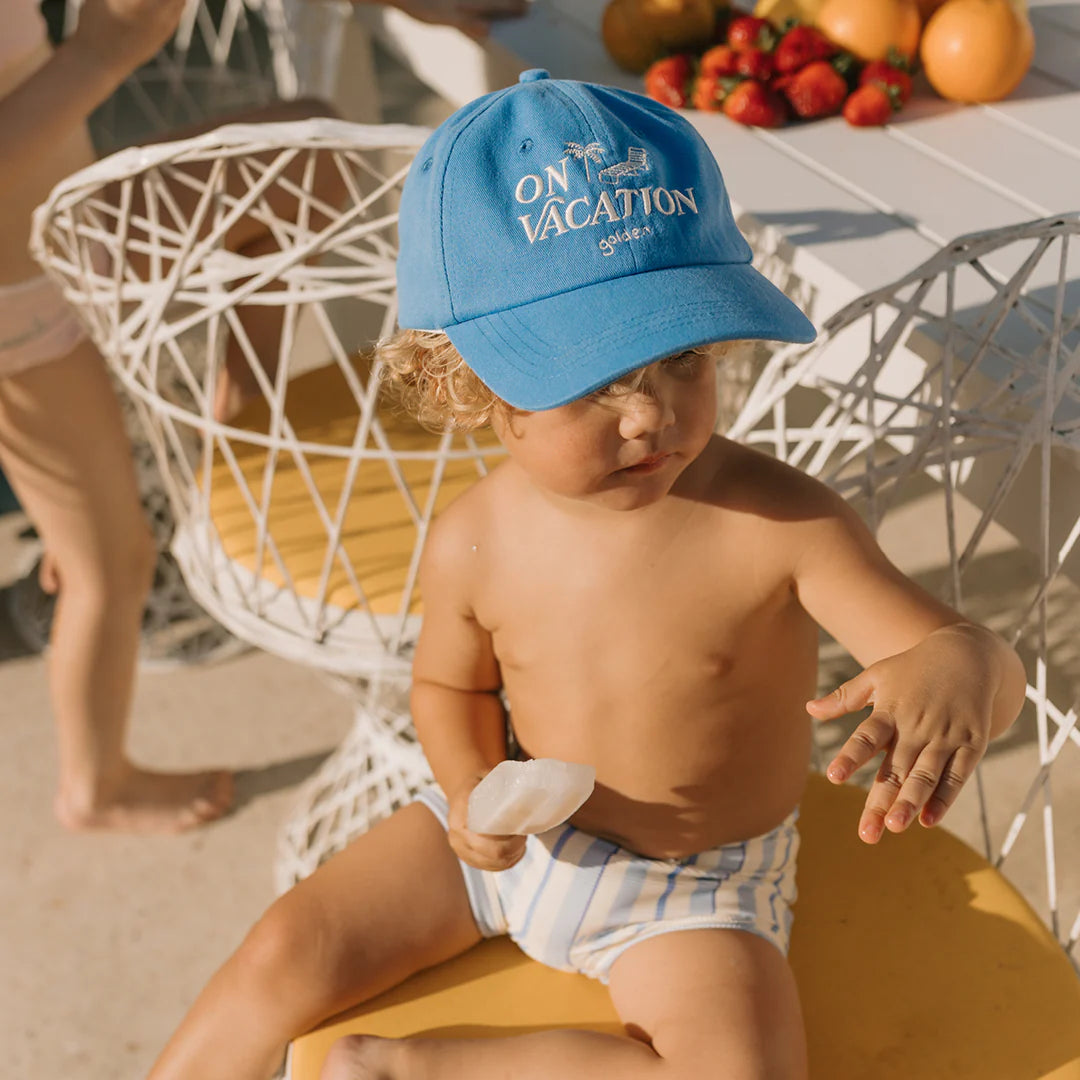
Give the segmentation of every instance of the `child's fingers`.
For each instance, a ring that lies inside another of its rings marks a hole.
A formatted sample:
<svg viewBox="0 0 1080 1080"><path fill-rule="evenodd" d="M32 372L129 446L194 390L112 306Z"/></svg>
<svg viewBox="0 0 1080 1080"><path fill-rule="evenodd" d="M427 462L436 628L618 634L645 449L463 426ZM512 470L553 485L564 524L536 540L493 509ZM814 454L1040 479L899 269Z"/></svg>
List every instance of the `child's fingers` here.
<svg viewBox="0 0 1080 1080"><path fill-rule="evenodd" d="M826 772L828 779L834 783L843 783L856 771L889 746L893 739L895 731L895 724L890 714L883 710L876 710L857 727L827 767Z"/></svg>
<svg viewBox="0 0 1080 1080"><path fill-rule="evenodd" d="M953 755L951 746L926 746L907 771L895 799L884 820L885 827L895 833L901 832L913 822L936 790Z"/></svg>
<svg viewBox="0 0 1080 1080"><path fill-rule="evenodd" d="M826 696L807 702L806 708L815 719L822 720L835 719L860 709L872 703L874 692L874 680L868 668L854 678L843 683Z"/></svg>
<svg viewBox="0 0 1080 1080"><path fill-rule="evenodd" d="M473 833L467 830L460 830L452 837L454 850L466 862L479 869L494 871L506 869L516 864L524 854L526 837L517 835L499 836Z"/></svg>
<svg viewBox="0 0 1080 1080"><path fill-rule="evenodd" d="M984 751L973 746L962 746L956 750L944 768L937 787L921 812L920 821L923 826L930 827L938 824L955 801L962 787L973 774Z"/></svg>
<svg viewBox="0 0 1080 1080"><path fill-rule="evenodd" d="M876 844L884 831L886 815L890 812L908 774L918 757L922 746L898 743L888 748L869 792L859 824L859 835L866 843Z"/></svg>

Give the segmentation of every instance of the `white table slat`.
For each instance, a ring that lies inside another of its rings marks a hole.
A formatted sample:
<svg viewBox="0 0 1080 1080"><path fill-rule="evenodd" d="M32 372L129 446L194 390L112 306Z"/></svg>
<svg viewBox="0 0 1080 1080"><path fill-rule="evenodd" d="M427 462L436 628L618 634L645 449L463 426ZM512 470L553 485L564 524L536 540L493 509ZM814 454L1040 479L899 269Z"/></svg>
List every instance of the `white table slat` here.
<svg viewBox="0 0 1080 1080"><path fill-rule="evenodd" d="M981 107L1043 138L1047 143L1066 156L1080 157L1080 92L1063 89L1060 83L1054 82L1036 72L1031 72L1013 95L1001 101ZM1072 205L1077 206L1079 200L1074 199Z"/></svg>
<svg viewBox="0 0 1080 1080"><path fill-rule="evenodd" d="M853 139L851 130L842 119L836 118L802 126L791 126L769 135L794 155L813 162L824 171L835 176L838 183L851 184L871 202L903 216L927 238L940 245L959 234L1016 223L1040 216L1011 198L892 137L888 129L863 129Z"/></svg>
<svg viewBox="0 0 1080 1080"><path fill-rule="evenodd" d="M889 136L915 150L935 157L987 187L1004 194L1021 206L1029 217L1047 216L1074 207L1080 199L1080 153L1075 158L1066 156L1031 133L1004 123L989 110L967 109L959 116L952 111L888 127Z"/></svg>
<svg viewBox="0 0 1080 1080"><path fill-rule="evenodd" d="M690 117L720 164L733 203L740 217L749 216L739 224L751 233L758 226L779 231L790 248L792 266L797 275L821 287L821 301L813 315L819 318L871 288L882 286L895 277L894 266L912 267L933 254L938 246L922 236L901 219L878 209L821 171L793 158L762 132L737 125L718 115L690 113Z"/></svg>

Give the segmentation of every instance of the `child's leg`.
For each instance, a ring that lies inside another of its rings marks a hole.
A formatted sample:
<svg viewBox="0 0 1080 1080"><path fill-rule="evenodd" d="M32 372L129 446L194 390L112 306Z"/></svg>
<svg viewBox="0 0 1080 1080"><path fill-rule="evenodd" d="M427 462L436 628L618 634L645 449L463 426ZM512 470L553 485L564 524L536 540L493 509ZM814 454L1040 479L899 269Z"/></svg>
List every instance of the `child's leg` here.
<svg viewBox="0 0 1080 1080"><path fill-rule="evenodd" d="M396 985L413 973L459 954L481 940L471 911L461 869L441 825L424 805L412 804L383 821L275 902L199 997L150 1074L149 1080L266 1080L279 1062L287 1042L330 1016Z"/></svg>
<svg viewBox="0 0 1080 1080"><path fill-rule="evenodd" d="M18 497L38 529L59 580L59 597L53 624L49 662L50 692L58 729L60 772L56 809L61 822L71 828L92 827L142 831L176 831L219 816L231 801L231 777L221 772L162 774L137 768L125 757L125 739L144 603L156 558L155 545L141 506L121 412L100 355L85 340L67 356L0 381L0 459Z"/></svg>
<svg viewBox="0 0 1080 1080"><path fill-rule="evenodd" d="M748 932L731 930L695 930L661 934L630 948L613 966L610 984L613 1002L634 1039L568 1029L502 1039L480 1040L382 1040L360 1036L340 1040L333 1048L321 1080L483 1080L513 1076L514 1080L593 1080L602 1075L626 1080L702 1080L719 1076L726 1080L804 1080L807 1074L804 1031L794 978L784 957L772 944Z"/></svg>

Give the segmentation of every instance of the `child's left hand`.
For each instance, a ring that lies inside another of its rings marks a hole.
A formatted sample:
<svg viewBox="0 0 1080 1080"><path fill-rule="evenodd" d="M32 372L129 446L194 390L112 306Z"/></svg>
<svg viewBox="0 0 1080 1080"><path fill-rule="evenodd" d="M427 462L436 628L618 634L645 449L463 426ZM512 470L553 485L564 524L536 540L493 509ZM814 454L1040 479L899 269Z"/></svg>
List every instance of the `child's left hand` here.
<svg viewBox="0 0 1080 1080"><path fill-rule="evenodd" d="M917 817L924 826L938 825L983 756L991 736L992 711L1000 677L983 642L969 631L982 629L958 624L937 630L913 648L875 663L828 695L807 703L807 712L824 722L873 704L873 712L862 721L826 769L826 776L836 784L847 780L882 750L886 753L869 794L859 824L859 836L868 843L877 843L886 827L895 834L904 831Z"/></svg>

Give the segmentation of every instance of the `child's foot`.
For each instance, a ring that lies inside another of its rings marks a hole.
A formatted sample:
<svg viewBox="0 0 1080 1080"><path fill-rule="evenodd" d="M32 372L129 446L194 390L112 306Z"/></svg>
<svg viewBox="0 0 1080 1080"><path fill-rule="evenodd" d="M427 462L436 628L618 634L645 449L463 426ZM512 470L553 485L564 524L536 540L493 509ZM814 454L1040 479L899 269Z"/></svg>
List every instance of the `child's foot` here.
<svg viewBox="0 0 1080 1080"><path fill-rule="evenodd" d="M395 1062L404 1044L399 1040L360 1035L342 1037L333 1044L320 1073L320 1080L399 1080L402 1075L395 1067Z"/></svg>
<svg viewBox="0 0 1080 1080"><path fill-rule="evenodd" d="M218 819L229 810L233 801L233 778L231 772L219 770L190 773L159 773L132 767L117 785L110 787L109 793L80 798L62 790L55 800L55 813L61 824L72 831L102 830L144 834L171 834L183 832Z"/></svg>

